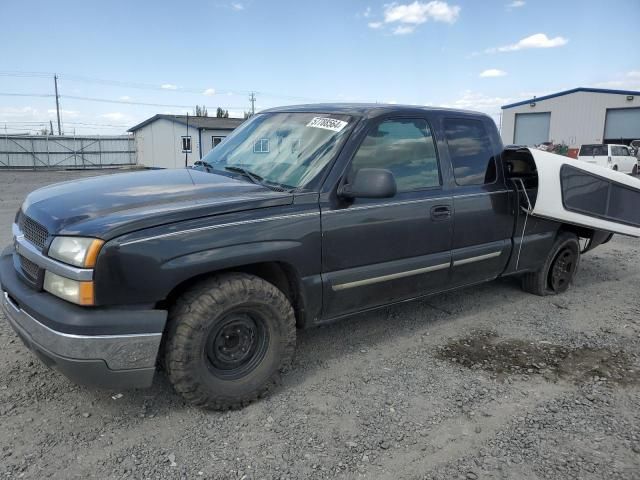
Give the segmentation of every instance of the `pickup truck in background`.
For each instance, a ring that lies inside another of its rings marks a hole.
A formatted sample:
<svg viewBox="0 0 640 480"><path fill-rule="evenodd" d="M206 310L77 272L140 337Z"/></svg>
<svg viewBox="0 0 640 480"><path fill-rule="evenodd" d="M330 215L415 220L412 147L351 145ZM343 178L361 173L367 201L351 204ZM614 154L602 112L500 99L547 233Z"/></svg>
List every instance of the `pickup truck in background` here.
<svg viewBox="0 0 640 480"><path fill-rule="evenodd" d="M3 310L18 335L45 363L80 383L116 388L150 386L158 364L163 365L175 390L195 405L215 409L238 408L267 393L292 358L296 344L296 329L319 325L360 312L508 276L520 277L524 290L539 295L560 294L569 288L584 252L610 239L613 232L640 236L638 212L615 207L629 195L638 196L637 180L618 173L611 181L597 166L581 171L582 162L520 147L504 149L494 121L484 114L454 110L400 106L331 104L276 108L253 116L203 159L197 168L126 173L53 185L30 193L15 218L13 244L0 256L0 279ZM592 199L609 194L606 211ZM615 193L607 182L617 184L622 193Z"/></svg>

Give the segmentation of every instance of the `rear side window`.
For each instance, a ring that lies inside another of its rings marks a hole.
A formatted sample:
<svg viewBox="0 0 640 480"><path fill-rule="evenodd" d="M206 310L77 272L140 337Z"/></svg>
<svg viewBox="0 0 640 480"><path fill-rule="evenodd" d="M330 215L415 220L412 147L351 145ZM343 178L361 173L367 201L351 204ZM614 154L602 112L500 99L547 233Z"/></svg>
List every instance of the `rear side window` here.
<svg viewBox="0 0 640 480"><path fill-rule="evenodd" d="M489 136L484 124L480 120L451 118L444 121L446 138L450 155L454 170L455 181L459 185L478 185L494 183L496 179L496 165Z"/></svg>
<svg viewBox="0 0 640 480"><path fill-rule="evenodd" d="M584 145L581 147L579 155L582 156L608 156L608 146L606 145L596 144L598 145Z"/></svg>
<svg viewBox="0 0 640 480"><path fill-rule="evenodd" d="M626 185L620 184L565 164L561 169L561 177L563 204L567 210L635 226L640 226L640 209L636 208L638 193L632 188Z"/></svg>

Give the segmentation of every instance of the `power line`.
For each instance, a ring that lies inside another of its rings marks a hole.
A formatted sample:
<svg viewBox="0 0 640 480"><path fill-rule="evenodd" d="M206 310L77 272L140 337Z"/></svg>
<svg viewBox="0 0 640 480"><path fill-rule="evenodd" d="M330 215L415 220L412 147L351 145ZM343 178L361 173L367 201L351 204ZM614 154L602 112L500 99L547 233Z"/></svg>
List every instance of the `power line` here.
<svg viewBox="0 0 640 480"><path fill-rule="evenodd" d="M51 119L46 121L0 121L0 125L10 125L25 126L25 128L30 125L36 126L43 125L50 125ZM99 123L77 122L65 122L65 125L90 126L102 127L123 128L127 128L131 125L119 124L107 124Z"/></svg>
<svg viewBox="0 0 640 480"><path fill-rule="evenodd" d="M186 105L166 104L156 103L140 102L125 100L115 100L100 98L77 96L66 95L61 98L73 99L76 100L85 101L89 101L106 103L123 104L131 105L150 106L158 107L179 108L185 108L189 109L193 108L193 105ZM222 108L233 109L241 109L244 107L234 106L225 106Z"/></svg>
<svg viewBox="0 0 640 480"><path fill-rule="evenodd" d="M163 104L159 103L140 102L125 100L116 100L90 97L66 95L60 95L60 98L65 99L106 103L144 106L162 107L171 108L185 108L189 109L193 108L193 105ZM21 97L53 98L56 94L30 94L20 93L0 92L0 96ZM231 109L241 109L246 108L241 106L221 106L222 108Z"/></svg>
<svg viewBox="0 0 640 480"><path fill-rule="evenodd" d="M56 96L53 94L34 94L18 93L14 93L0 92L0 96L19 97L30 97L47 98L51 98Z"/></svg>
<svg viewBox="0 0 640 480"><path fill-rule="evenodd" d="M58 74L58 77L64 80L113 86L158 91L178 93L188 93L203 94L209 87L187 87L170 85L172 88L163 87L162 85L116 80L102 79L91 77L72 75ZM217 89L215 95L225 95L230 94L242 96L254 93L258 93L263 96L277 98L315 102L320 101L331 101L336 99L279 94L271 92L227 89ZM53 73L39 72L28 72L0 71L0 76L19 77L30 77L39 78L54 75Z"/></svg>

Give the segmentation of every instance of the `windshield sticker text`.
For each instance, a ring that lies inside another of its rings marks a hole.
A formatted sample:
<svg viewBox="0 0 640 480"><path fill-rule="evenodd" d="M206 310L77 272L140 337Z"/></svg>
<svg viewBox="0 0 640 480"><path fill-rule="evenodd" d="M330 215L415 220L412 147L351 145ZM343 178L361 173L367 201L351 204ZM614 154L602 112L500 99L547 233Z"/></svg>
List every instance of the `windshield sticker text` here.
<svg viewBox="0 0 640 480"><path fill-rule="evenodd" d="M305 126L309 127L318 128L339 132L347 126L348 122L340 120L330 118L322 117L315 117Z"/></svg>

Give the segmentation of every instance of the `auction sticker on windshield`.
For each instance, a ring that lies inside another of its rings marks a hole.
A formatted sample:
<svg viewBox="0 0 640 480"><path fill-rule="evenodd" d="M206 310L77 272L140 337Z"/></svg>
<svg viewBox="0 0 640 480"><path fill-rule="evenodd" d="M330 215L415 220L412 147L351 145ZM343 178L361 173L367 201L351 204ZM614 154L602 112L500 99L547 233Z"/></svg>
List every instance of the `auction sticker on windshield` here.
<svg viewBox="0 0 640 480"><path fill-rule="evenodd" d="M330 118L322 117L315 117L305 126L309 127L318 128L339 132L347 126L348 122L340 120Z"/></svg>

